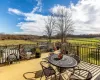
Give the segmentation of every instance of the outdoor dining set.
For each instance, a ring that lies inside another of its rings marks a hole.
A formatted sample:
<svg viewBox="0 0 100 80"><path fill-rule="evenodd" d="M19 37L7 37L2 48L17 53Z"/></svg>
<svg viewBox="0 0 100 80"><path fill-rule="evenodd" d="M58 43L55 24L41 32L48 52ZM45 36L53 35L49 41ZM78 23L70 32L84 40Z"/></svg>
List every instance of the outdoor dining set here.
<svg viewBox="0 0 100 80"><path fill-rule="evenodd" d="M53 80L91 80L92 76L91 72L90 72L87 70L79 68L78 65L80 63L80 59L79 56L78 56L74 54L69 54L71 55L66 54L58 53L60 54L50 53L51 54L47 57L43 59L44 60L40 62L40 64L42 68L42 74L40 80L42 79L42 76L44 73L46 80L48 79ZM56 67L56 69L53 68ZM66 75L66 76L63 75L67 74Z"/></svg>

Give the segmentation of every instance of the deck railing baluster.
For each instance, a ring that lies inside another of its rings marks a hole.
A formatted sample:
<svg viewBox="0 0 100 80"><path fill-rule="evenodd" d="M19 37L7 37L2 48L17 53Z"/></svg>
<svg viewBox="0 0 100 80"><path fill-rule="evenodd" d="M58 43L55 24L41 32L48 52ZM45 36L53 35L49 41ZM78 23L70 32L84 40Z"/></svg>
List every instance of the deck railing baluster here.
<svg viewBox="0 0 100 80"><path fill-rule="evenodd" d="M95 59L96 59L95 63L97 66L97 60L98 62L97 57L97 53L98 55L97 50L96 48L95 51L96 52L95 55Z"/></svg>
<svg viewBox="0 0 100 80"><path fill-rule="evenodd" d="M98 47L98 64L100 67L100 49Z"/></svg>
<svg viewBox="0 0 100 80"><path fill-rule="evenodd" d="M2 53L3 55L0 59L0 64L7 62L7 59L8 55L12 54L12 53L16 54L16 55L18 59L21 53L22 53L25 48L26 45L28 48L28 49L30 49L34 46L36 45L32 44L26 44L24 45L20 44L18 45L12 45L0 46L0 50L4 51ZM27 49L27 48L26 48L26 49Z"/></svg>
<svg viewBox="0 0 100 80"><path fill-rule="evenodd" d="M82 61L88 62L93 64L100 65L100 53L99 48L94 47L90 47L97 44L90 44L86 45L86 44L83 45L79 44L81 45L77 44L73 44L69 43L67 43L71 45L67 45L68 47L69 49L70 47L70 51L72 51L74 50L74 53L76 49L76 54L80 57ZM71 49L72 49L73 50L71 50Z"/></svg>

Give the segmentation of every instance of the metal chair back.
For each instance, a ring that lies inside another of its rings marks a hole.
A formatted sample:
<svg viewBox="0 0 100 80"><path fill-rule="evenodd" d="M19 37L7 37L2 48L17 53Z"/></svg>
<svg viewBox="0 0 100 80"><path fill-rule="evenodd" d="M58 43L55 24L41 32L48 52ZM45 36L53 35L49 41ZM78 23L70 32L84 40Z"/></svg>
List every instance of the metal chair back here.
<svg viewBox="0 0 100 80"><path fill-rule="evenodd" d="M46 79L50 76L55 75L55 80L56 78L56 72L55 71L50 65L47 61L41 61L40 64L42 68L43 71L41 77L42 78L43 72L44 74L46 78ZM51 78L52 78L52 77L51 76ZM41 80L41 79L40 79L40 80Z"/></svg>
<svg viewBox="0 0 100 80"><path fill-rule="evenodd" d="M77 62L78 63L80 63L80 59L78 55L73 54L69 55L74 58Z"/></svg>

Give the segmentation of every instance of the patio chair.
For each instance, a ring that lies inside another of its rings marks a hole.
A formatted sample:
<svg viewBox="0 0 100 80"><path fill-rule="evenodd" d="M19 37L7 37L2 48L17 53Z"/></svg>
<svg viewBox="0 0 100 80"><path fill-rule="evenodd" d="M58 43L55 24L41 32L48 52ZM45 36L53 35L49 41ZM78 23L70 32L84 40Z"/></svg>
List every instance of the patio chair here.
<svg viewBox="0 0 100 80"><path fill-rule="evenodd" d="M73 57L77 62L77 66L74 68L79 68L78 64L80 63L80 59L78 55L72 54L70 54L70 57Z"/></svg>
<svg viewBox="0 0 100 80"><path fill-rule="evenodd" d="M21 61L22 60L28 59L27 58L26 52L24 48L21 48L19 56Z"/></svg>
<svg viewBox="0 0 100 80"><path fill-rule="evenodd" d="M89 70L81 69L74 69L74 72L69 76L70 80L91 80L92 76L91 72L87 71Z"/></svg>
<svg viewBox="0 0 100 80"><path fill-rule="evenodd" d="M16 62L18 59L16 55L17 54L11 53L13 54L8 55L7 60L8 63L11 64L14 62Z"/></svg>
<svg viewBox="0 0 100 80"><path fill-rule="evenodd" d="M47 61L41 61L40 64L42 68L42 72L40 80L41 80L44 73L46 80L50 78L53 79L52 75L53 76L54 75L55 76L55 80L56 80L56 72Z"/></svg>

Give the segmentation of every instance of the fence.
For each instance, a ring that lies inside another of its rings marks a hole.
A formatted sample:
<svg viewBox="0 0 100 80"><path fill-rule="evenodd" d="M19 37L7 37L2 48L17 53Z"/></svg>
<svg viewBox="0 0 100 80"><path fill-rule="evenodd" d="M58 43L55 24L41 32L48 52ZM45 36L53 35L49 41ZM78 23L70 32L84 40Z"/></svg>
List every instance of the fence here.
<svg viewBox="0 0 100 80"><path fill-rule="evenodd" d="M67 49L69 52L70 53L74 53L78 55L82 61L83 61L94 64L99 65L100 65L100 48L98 47L99 48L94 47L94 48L86 46L78 45L73 44L69 43L67 43Z"/></svg>
<svg viewBox="0 0 100 80"><path fill-rule="evenodd" d="M19 55L25 51L27 51L27 52L32 50L32 48L33 48L37 45L31 44L20 45L22 44L18 45L14 45L4 46L0 46L0 65L2 63L6 63L7 61L8 54L9 55L13 53L17 56L18 60L20 56Z"/></svg>
<svg viewBox="0 0 100 80"><path fill-rule="evenodd" d="M67 44L67 51L68 49L70 53L74 53L78 55L79 55L80 59L83 61L98 65L100 65L100 48L99 47L97 48L95 47L93 48L89 46L83 45L79 45L68 43ZM31 48L33 48L37 45L31 44L20 45L22 44L18 45L14 45L4 46L0 46L0 63L6 63L7 61L7 59L8 55L9 55L13 53L17 55L17 58L19 58L19 55L25 51L27 52L31 50L33 49Z"/></svg>

